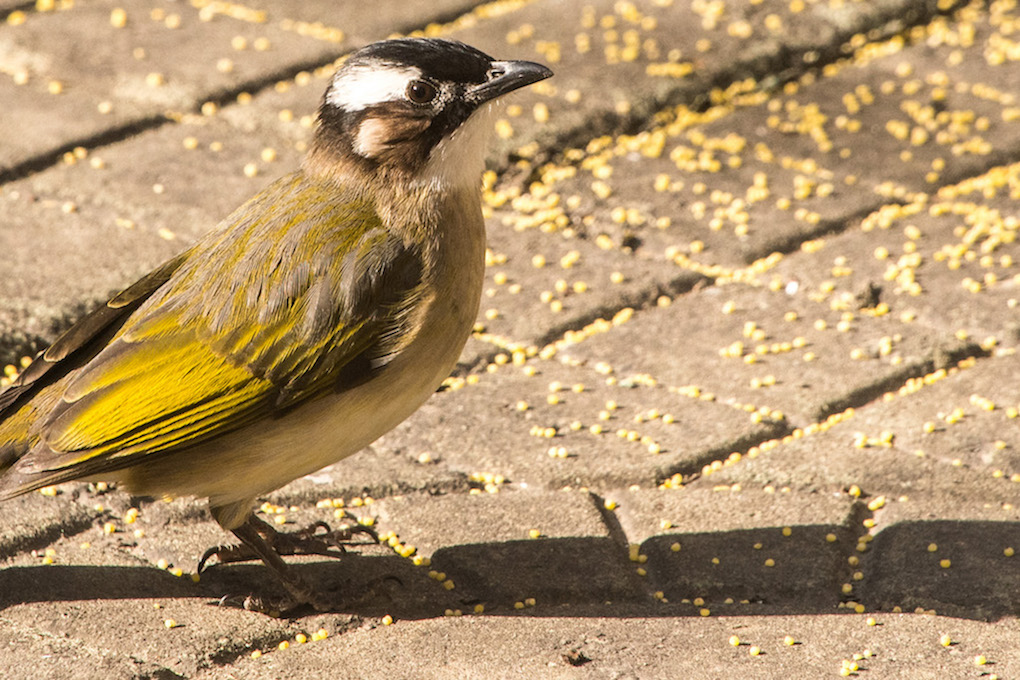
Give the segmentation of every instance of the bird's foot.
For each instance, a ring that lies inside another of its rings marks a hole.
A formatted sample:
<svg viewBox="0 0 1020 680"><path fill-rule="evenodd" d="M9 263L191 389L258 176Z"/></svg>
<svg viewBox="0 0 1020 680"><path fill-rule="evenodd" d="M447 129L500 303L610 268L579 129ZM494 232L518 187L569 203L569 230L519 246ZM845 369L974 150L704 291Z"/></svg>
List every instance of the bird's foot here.
<svg viewBox="0 0 1020 680"><path fill-rule="evenodd" d="M378 543L378 536L374 529L357 523L346 523L333 530L327 522L319 521L295 532L280 532L266 522L252 516L248 521L270 549L280 556L288 555L318 555L339 559L345 554L348 546L359 543L352 540L360 534L367 536L374 543ZM197 570L200 574L213 557L222 564L263 559L262 553L249 543L244 541L238 544L215 546L207 549L199 561Z"/></svg>
<svg viewBox="0 0 1020 680"><path fill-rule="evenodd" d="M208 560L215 556L220 564L259 559L276 572L289 596L284 602L270 602L258 596L228 597L220 601L223 605L236 606L274 616L283 615L303 605L309 605L320 612L335 611L343 604L314 590L282 559L280 555L320 555L333 558L341 558L356 535L363 534L378 542L375 530L360 524L346 524L334 530L324 522L318 522L294 533L281 533L264 521L252 515L242 525L232 530L242 544L212 547L204 553L198 564L199 574L205 568Z"/></svg>
<svg viewBox="0 0 1020 680"><path fill-rule="evenodd" d="M241 609L263 614L275 618L280 618L286 615L296 604L290 598L280 599L271 599L258 595L251 594L247 595L225 595L217 601L217 606Z"/></svg>
<svg viewBox="0 0 1020 680"><path fill-rule="evenodd" d="M341 611L346 602L344 600L331 598L313 590L300 578L295 581L280 577L287 590L287 594L274 597L259 594L235 595L224 595L215 603L219 606L241 609L266 615L275 618L285 618L296 614L303 608L307 606L320 613Z"/></svg>
<svg viewBox="0 0 1020 680"><path fill-rule="evenodd" d="M288 595L274 598L256 594L240 595L225 595L216 602L218 606L236 608L263 614L275 618L282 618L290 616L307 605L319 613L346 611L382 597L392 601L394 588L403 585L399 578L392 576L379 577L359 586L357 594L348 593L347 597L329 596L311 589L299 578L295 581L281 576L281 580L288 591Z"/></svg>

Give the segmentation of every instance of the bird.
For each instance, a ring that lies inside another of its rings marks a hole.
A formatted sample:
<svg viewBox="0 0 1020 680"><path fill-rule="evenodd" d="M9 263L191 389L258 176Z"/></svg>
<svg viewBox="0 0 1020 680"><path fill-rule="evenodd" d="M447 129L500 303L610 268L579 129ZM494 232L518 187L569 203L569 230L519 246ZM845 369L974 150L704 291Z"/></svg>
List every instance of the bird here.
<svg viewBox="0 0 1020 680"><path fill-rule="evenodd" d="M293 553L295 546L252 512L257 498L361 450L411 415L450 375L473 327L480 306L486 236L481 207L481 181L487 144L501 97L553 75L545 65L524 60L498 60L462 42L433 38L396 38L373 43L352 52L332 76L319 106L315 130L300 168L265 187L194 243L76 322L36 357L0 395L0 501L71 480L112 482L136 496L206 498L212 518L241 542L240 548L275 571L294 603L330 607L280 556Z"/></svg>

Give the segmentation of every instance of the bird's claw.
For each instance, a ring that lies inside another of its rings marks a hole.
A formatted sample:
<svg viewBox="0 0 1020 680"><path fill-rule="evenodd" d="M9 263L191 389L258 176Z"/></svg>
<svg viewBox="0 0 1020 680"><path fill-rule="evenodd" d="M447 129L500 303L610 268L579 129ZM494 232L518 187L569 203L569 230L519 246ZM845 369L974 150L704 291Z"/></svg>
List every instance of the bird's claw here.
<svg viewBox="0 0 1020 680"><path fill-rule="evenodd" d="M259 532L274 551L279 555L318 555L339 559L345 553L353 538L359 534L366 534L374 543L378 543L378 534L373 528L357 523L346 523L334 530L325 521L318 521L296 532L279 532L263 522ZM260 555L245 543L214 546L205 551L198 563L197 572L202 573L211 557L216 557L218 562L222 564L255 560L260 559Z"/></svg>
<svg viewBox="0 0 1020 680"><path fill-rule="evenodd" d="M345 551L346 546L353 543L352 539L359 534L365 534L370 538L372 543L379 543L377 532L372 527L357 523L344 523L334 531L326 521L317 521L294 534L310 540L318 540L332 547ZM319 529L323 529L325 533L321 534L315 532Z"/></svg>

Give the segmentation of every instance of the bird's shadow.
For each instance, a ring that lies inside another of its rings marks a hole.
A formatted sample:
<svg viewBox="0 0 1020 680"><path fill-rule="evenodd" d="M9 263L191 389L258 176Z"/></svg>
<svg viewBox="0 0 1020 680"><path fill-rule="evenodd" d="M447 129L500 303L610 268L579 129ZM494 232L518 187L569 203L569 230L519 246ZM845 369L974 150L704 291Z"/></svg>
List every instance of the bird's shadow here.
<svg viewBox="0 0 1020 680"><path fill-rule="evenodd" d="M1020 548L1020 522L935 520L902 522L876 533L872 542L861 546L846 527L815 525L793 526L787 536L780 527L730 531L656 535L635 548L608 537L566 537L448 546L433 553L430 566L415 566L411 561L377 547L336 560L287 558L309 583L347 603L341 610L371 617L385 613L404 619L430 618L451 610L468 613L481 604L486 614L549 616L697 616L704 606L714 615L785 614L828 614L853 610L853 603L863 603L868 611L924 610L963 618L993 620L1020 612L1020 555L1012 557L1008 548ZM58 565L0 568L0 609L35 602L135 599L200 598L214 604L224 595L257 594L270 599L283 596L275 577L259 564L218 565L206 571L198 584L155 567Z"/></svg>

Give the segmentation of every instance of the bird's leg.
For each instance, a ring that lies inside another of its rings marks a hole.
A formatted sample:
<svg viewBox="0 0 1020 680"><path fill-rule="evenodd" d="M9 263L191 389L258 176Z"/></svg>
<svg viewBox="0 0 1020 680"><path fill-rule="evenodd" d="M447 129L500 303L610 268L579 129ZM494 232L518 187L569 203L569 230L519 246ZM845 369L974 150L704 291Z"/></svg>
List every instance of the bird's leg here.
<svg viewBox="0 0 1020 680"><path fill-rule="evenodd" d="M277 574L289 594L296 602L309 604L319 611L324 611L330 608L328 604L320 600L316 593L280 556L276 550L260 533L260 524L269 529L275 534L280 535L265 523L251 515L244 524L232 530L235 536ZM252 608L264 611L265 605L258 603ZM209 554L207 550L200 564L200 568ZM280 607L285 610L290 607Z"/></svg>
<svg viewBox="0 0 1020 680"><path fill-rule="evenodd" d="M374 541L378 540L374 530L359 524L345 525L333 531L325 522L317 522L299 531L291 533L278 532L273 526L254 515L249 515L243 524L231 530L242 544L212 547L204 553L198 564L198 572L203 571L209 558L216 557L220 563L245 561L259 559L276 572L284 586L297 603L310 604L320 611L331 609L330 605L318 598L314 590L305 583L282 558L281 555L311 554L339 558L346 552L345 547L356 534L363 533L371 537ZM326 533L317 533L319 529L324 529ZM261 606L255 606L260 610L268 609Z"/></svg>

